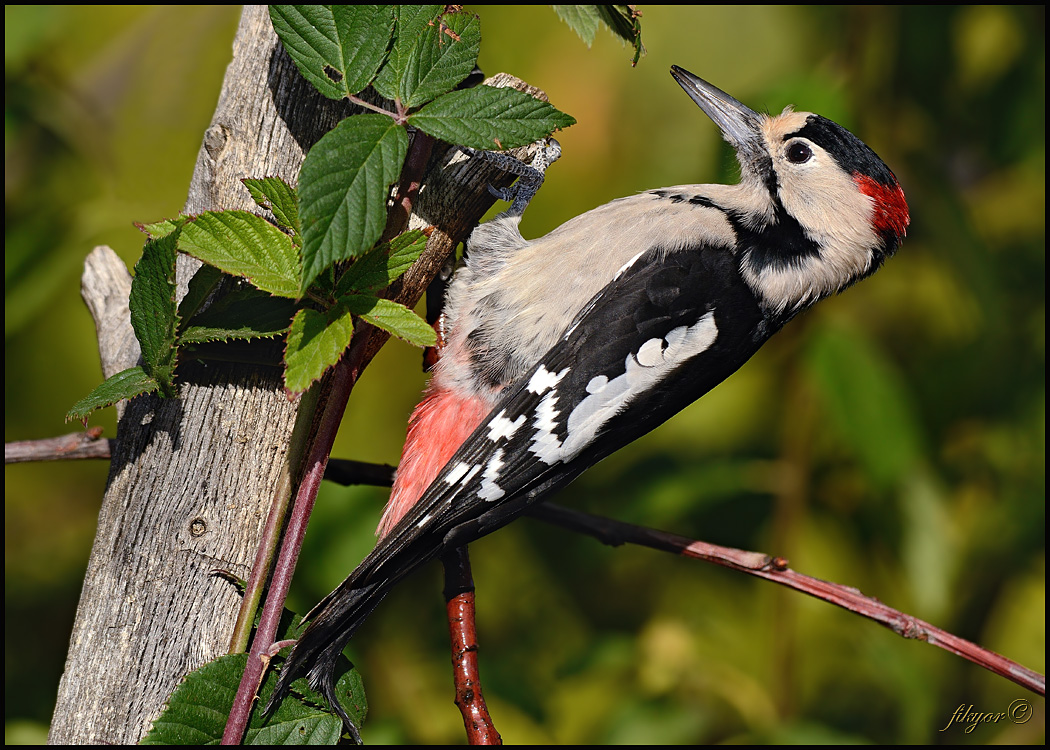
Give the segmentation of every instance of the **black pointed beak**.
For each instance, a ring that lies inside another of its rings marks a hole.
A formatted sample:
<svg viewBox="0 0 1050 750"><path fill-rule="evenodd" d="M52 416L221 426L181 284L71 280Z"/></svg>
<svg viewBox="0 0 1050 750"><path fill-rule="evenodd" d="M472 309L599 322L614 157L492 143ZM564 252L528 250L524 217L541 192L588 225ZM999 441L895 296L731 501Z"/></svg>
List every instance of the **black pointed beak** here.
<svg viewBox="0 0 1050 750"><path fill-rule="evenodd" d="M749 161L765 153L761 128L763 117L723 91L680 67L672 65L670 73L690 97L720 129L725 140L732 144L742 159Z"/></svg>

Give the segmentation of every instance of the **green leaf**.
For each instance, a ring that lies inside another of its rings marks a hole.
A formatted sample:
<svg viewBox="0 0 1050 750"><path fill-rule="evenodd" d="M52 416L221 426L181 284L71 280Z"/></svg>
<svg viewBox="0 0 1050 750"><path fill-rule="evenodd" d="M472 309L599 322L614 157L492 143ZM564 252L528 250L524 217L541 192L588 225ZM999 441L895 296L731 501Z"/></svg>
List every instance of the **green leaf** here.
<svg viewBox="0 0 1050 750"><path fill-rule="evenodd" d="M86 423L87 418L92 412L112 405L122 400L158 390L161 385L141 367L134 367L116 373L94 389L90 394L73 405L66 416L66 421L78 420Z"/></svg>
<svg viewBox="0 0 1050 750"><path fill-rule="evenodd" d="M481 150L498 150L524 146L550 134L557 129L571 126L575 120L552 106L525 93L509 88L477 87L448 93L423 107L418 113L409 116L408 123L441 140Z"/></svg>
<svg viewBox="0 0 1050 750"><path fill-rule="evenodd" d="M146 223L140 223L136 222L135 225L139 230L147 234L152 239L159 239L171 233L183 225L189 217L181 216L174 219L164 219L158 222Z"/></svg>
<svg viewBox="0 0 1050 750"><path fill-rule="evenodd" d="M436 342L436 334L433 328L413 311L401 304L388 300L368 295L346 295L338 300L337 306L343 306L365 321L410 343L422 347L433 346Z"/></svg>
<svg viewBox="0 0 1050 750"><path fill-rule="evenodd" d="M220 657L189 674L176 688L161 714L141 744L219 744L248 658L244 653ZM292 682L289 696L276 708L272 717L265 721L260 706L267 705L276 685L280 667L291 650L288 646L276 656L265 677L249 722L244 745L306 744L336 744L342 733L342 723L322 696L310 688L305 677ZM336 694L354 724L360 727L368 710L360 675L345 657L341 655L336 659ZM299 616L284 608L276 637L278 641L299 638L306 625Z"/></svg>
<svg viewBox="0 0 1050 750"><path fill-rule="evenodd" d="M250 655L241 653L223 656L190 673L176 688L162 712L140 744L149 745L193 745L218 744L222 737L238 686ZM280 745L337 744L342 733L342 722L333 714L309 705L294 697L286 698L267 721L263 722L261 707L272 693L276 678L271 669L260 692L260 699L253 711L244 740L245 745Z"/></svg>
<svg viewBox="0 0 1050 750"><path fill-rule="evenodd" d="M278 296L296 298L301 294L301 267L298 250L291 237L263 218L244 211L204 212L185 225L179 240L178 249L232 275L243 277L258 288Z"/></svg>
<svg viewBox="0 0 1050 750"><path fill-rule="evenodd" d="M335 691L344 709L355 725L360 727L367 713L367 701L361 676L345 656L341 654L336 658L335 672L338 676L335 685ZM299 640L309 623L297 614L285 608L282 613L275 640ZM330 705L324 696L311 688L306 677L301 677L290 684L290 693L309 705L330 711ZM274 665L279 669L291 651L291 645L280 651ZM265 681L262 691L263 696L268 701L276 681L272 683ZM256 615L256 627L261 616L261 612Z"/></svg>
<svg viewBox="0 0 1050 750"><path fill-rule="evenodd" d="M640 14L629 5L599 5L595 6L573 5L553 5L557 15L590 47L595 37L599 24L603 24L617 37L634 48L635 53L632 64L636 65L645 50L641 42Z"/></svg>
<svg viewBox="0 0 1050 750"><path fill-rule="evenodd" d="M357 94L371 83L385 59L393 31L394 6L352 5L276 5L270 7L270 15L274 28L289 54L305 78L327 97L337 99Z"/></svg>
<svg viewBox="0 0 1050 750"><path fill-rule="evenodd" d="M362 678L360 674L343 655L339 656L336 669L339 674L335 688L336 695L340 697L340 703L347 712L354 725L360 728L367 713L368 706ZM290 687L290 693L303 701L306 705L329 711L329 703L321 694L311 688L306 678L301 678L294 681Z"/></svg>
<svg viewBox="0 0 1050 750"><path fill-rule="evenodd" d="M613 34L634 48L635 53L631 64L636 66L640 58L646 52L641 40L640 13L629 5L601 5L596 7L602 21Z"/></svg>
<svg viewBox="0 0 1050 750"><path fill-rule="evenodd" d="M259 179L244 178L242 181L258 205L271 211L280 226L294 233L293 240L296 244L301 246L301 225L299 216L298 197L295 189L279 178L274 177Z"/></svg>
<svg viewBox="0 0 1050 750"><path fill-rule="evenodd" d="M326 313L309 308L297 311L288 334L285 352L285 385L288 391L295 393L305 391L310 385L321 377L326 370L338 362L349 344L353 331L352 314L344 308L337 306Z"/></svg>
<svg viewBox="0 0 1050 750"><path fill-rule="evenodd" d="M599 25L600 17L598 6L572 5L554 5L553 8L560 19L566 23L585 43L588 47L592 46Z"/></svg>
<svg viewBox="0 0 1050 750"><path fill-rule="evenodd" d="M192 325L186 327L179 337L179 345L215 341L244 340L262 338L272 338L287 331L295 309L291 300L273 297L266 293L249 287L232 291L191 321Z"/></svg>
<svg viewBox="0 0 1050 750"><path fill-rule="evenodd" d="M176 360L176 334L179 320L175 300L175 276L176 244L180 233L176 231L159 239L149 241L145 244L142 257L136 265L129 300L132 325L141 347L145 373L157 381L163 396L174 397L173 379Z"/></svg>
<svg viewBox="0 0 1050 750"><path fill-rule="evenodd" d="M383 243L356 261L341 277L336 287L335 293L337 297L353 291L372 291L384 289L406 272L425 249L427 240L426 234L418 230L412 230L397 237L389 243Z"/></svg>
<svg viewBox="0 0 1050 750"><path fill-rule="evenodd" d="M306 156L300 175L300 208L303 225L303 274L299 291L303 292L324 269L336 262L354 258L369 250L380 237L386 222L386 203L391 184L398 179L407 153L408 137L405 129L383 115L367 114L346 118L319 141Z"/></svg>
<svg viewBox="0 0 1050 750"><path fill-rule="evenodd" d="M430 25L445 8L441 5L398 5L395 10L395 19L393 43L385 64L379 71L373 84L377 92L387 99L404 101L402 93L405 86L404 79L410 76L408 72L413 64L416 47Z"/></svg>
<svg viewBox="0 0 1050 750"><path fill-rule="evenodd" d="M448 13L425 27L412 51L407 69L401 79L400 99L406 107L417 107L453 89L470 74L476 63L481 43L480 21L476 15L468 13Z"/></svg>

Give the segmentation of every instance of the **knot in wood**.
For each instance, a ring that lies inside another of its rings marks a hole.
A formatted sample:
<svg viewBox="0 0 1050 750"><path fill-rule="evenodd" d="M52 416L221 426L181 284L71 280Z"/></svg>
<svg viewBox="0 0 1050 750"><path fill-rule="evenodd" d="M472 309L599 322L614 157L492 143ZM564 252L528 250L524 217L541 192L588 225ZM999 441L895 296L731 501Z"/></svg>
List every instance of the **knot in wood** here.
<svg viewBox="0 0 1050 750"><path fill-rule="evenodd" d="M224 148L228 138L227 130L221 125L216 124L209 127L206 131L204 137L204 145L209 155L213 160L217 160L219 155Z"/></svg>

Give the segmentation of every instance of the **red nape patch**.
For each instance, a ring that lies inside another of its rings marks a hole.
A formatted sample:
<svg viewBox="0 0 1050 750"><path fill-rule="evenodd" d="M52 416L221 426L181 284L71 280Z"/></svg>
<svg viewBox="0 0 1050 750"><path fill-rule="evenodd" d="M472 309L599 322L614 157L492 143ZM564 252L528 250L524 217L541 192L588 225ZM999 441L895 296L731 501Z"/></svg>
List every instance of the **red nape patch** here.
<svg viewBox="0 0 1050 750"><path fill-rule="evenodd" d="M490 405L479 398L463 398L443 389L436 389L428 394L415 409L410 419L406 440L390 498L377 529L377 535L382 539L413 506L459 447L473 432L490 410Z"/></svg>
<svg viewBox="0 0 1050 750"><path fill-rule="evenodd" d="M853 178L861 191L873 199L875 211L873 218L874 228L879 232L890 232L899 238L903 238L910 223L909 211L904 194L899 184L885 185L868 176L858 173L854 173Z"/></svg>

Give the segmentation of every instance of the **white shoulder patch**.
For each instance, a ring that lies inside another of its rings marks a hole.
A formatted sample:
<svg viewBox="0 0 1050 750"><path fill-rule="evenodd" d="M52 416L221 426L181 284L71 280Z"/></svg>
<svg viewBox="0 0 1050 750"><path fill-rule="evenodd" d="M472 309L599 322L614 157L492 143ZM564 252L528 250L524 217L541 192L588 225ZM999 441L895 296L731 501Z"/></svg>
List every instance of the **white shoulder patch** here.
<svg viewBox="0 0 1050 750"><path fill-rule="evenodd" d="M643 343L636 353L626 356L624 374L610 380L603 376L593 377L587 386L588 395L570 413L567 424L567 434L564 442L558 440L553 432L553 420L559 413L553 408L557 401L556 391L547 395L537 411L536 428L532 450L540 459L549 464L572 459L592 442L603 425L641 394L651 389L680 365L709 348L718 336L713 312L709 312L692 326L681 326L672 330L663 338L654 338Z"/></svg>

